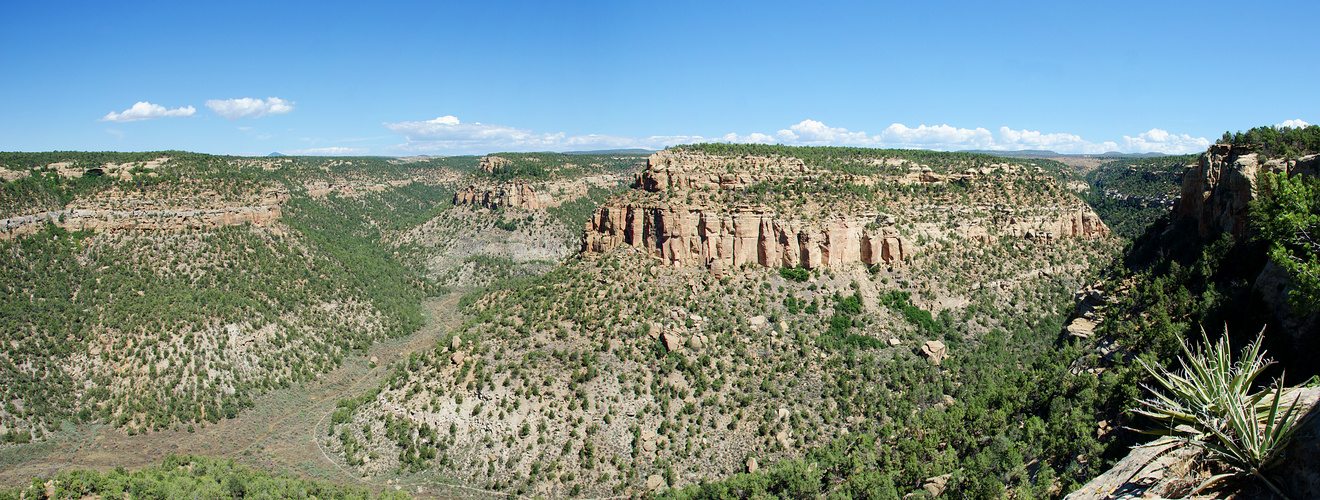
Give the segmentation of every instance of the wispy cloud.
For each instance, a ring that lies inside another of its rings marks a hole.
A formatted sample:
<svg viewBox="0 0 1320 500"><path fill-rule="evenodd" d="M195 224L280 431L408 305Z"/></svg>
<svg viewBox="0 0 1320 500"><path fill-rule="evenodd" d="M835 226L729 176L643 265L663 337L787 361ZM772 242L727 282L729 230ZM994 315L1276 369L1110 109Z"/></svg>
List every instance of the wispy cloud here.
<svg viewBox="0 0 1320 500"><path fill-rule="evenodd" d="M542 133L501 125L462 122L455 116L442 116L432 120L384 123L386 128L405 137L406 143L387 148L389 152L403 154L437 153L446 154L485 153L499 151L560 151L594 149L638 148L657 149L672 145L699 142L753 143L824 146L847 146L944 150L1050 150L1062 153L1153 152L1179 154L1203 151L1210 144L1209 140L1184 134L1176 134L1157 128L1118 140L1093 142L1074 134L1011 129L1005 126L993 132L985 128L960 128L947 125L919 125L914 128L895 122L876 134L829 126L819 121L807 119L772 134L756 132L746 134L730 133L717 137L704 137L694 135L635 137L589 134Z"/></svg>
<svg viewBox="0 0 1320 500"><path fill-rule="evenodd" d="M189 106L170 109L157 104L142 101L136 103L128 109L122 112L110 112L97 121L126 122L140 121L170 117L183 117L192 116L196 111L193 106Z"/></svg>
<svg viewBox="0 0 1320 500"><path fill-rule="evenodd" d="M343 156L364 155L369 153L369 149L365 148L337 147L321 147L315 148L288 150L279 151L284 154L298 156Z"/></svg>
<svg viewBox="0 0 1320 500"><path fill-rule="evenodd" d="M295 110L293 102L274 97L265 99L249 98L230 99L222 100L214 99L206 101L205 105L217 114L229 120L236 120L244 118L259 118L267 115L286 114Z"/></svg>
<svg viewBox="0 0 1320 500"><path fill-rule="evenodd" d="M424 153L443 152L451 154L480 153L499 151L540 151L594 149L639 148L658 149L670 145L713 140L695 136L653 136L645 138L591 134L570 136L564 133L540 133L508 126L478 123L463 123L455 116L442 116L432 120L388 123L383 123L386 128L405 137L406 143L389 148L389 150L404 153Z"/></svg>

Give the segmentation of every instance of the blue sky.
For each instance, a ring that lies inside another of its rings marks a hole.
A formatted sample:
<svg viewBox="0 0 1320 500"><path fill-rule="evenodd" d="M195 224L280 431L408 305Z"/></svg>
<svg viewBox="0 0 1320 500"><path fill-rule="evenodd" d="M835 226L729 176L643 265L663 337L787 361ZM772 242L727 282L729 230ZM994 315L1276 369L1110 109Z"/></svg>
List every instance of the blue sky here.
<svg viewBox="0 0 1320 500"><path fill-rule="evenodd" d="M1198 152L1226 130L1320 121L1314 27L1320 19L1320 2L957 2L650 2L395 2L53 2L6 2L0 8L0 92L0 151L182 149L221 154L465 154L504 151L559 151L635 147L654 149L681 143L716 140L940 149L1051 149L1062 152Z"/></svg>

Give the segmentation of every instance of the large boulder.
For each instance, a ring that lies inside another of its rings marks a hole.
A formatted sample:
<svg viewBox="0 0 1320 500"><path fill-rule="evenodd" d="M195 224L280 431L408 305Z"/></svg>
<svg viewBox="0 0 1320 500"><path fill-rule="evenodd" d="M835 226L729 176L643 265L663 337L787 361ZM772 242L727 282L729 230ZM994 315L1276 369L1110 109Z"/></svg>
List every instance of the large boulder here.
<svg viewBox="0 0 1320 500"><path fill-rule="evenodd" d="M684 340L682 337L670 331L665 331L661 336L663 342L668 351L673 352L679 351L683 348Z"/></svg>
<svg viewBox="0 0 1320 500"><path fill-rule="evenodd" d="M933 363L938 366L942 360L950 357L947 352L947 348L943 342L936 340L924 342L920 349L921 353L929 359Z"/></svg>

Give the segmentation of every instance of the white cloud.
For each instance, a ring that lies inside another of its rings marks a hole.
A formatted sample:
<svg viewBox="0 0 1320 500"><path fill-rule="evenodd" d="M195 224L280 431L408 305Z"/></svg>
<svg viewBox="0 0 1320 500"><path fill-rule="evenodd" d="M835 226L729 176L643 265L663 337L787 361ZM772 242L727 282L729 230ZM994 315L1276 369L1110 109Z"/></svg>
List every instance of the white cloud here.
<svg viewBox="0 0 1320 500"><path fill-rule="evenodd" d="M221 100L215 99L206 101L205 105L217 114L229 120L237 120L243 118L259 118L267 115L286 114L294 111L294 103L275 97L270 97L264 100L255 98L245 98Z"/></svg>
<svg viewBox="0 0 1320 500"><path fill-rule="evenodd" d="M1158 152L1172 154L1183 154L1198 153L1207 149L1212 142L1205 138L1194 138L1186 134L1175 134L1159 129L1154 128L1146 132L1140 134L1136 137L1124 136L1117 149L1122 152L1129 153Z"/></svg>
<svg viewBox="0 0 1320 500"><path fill-rule="evenodd" d="M369 149L365 148L337 147L320 147L318 148L313 148L279 151L283 154L297 156L342 156L365 155L369 153Z"/></svg>
<svg viewBox="0 0 1320 500"><path fill-rule="evenodd" d="M973 149L998 149L991 133L987 129L978 127L974 129L958 128L947 125L927 126L923 124L913 128L895 122L882 131L877 142L884 147L950 150Z"/></svg>
<svg viewBox="0 0 1320 500"><path fill-rule="evenodd" d="M404 136L407 142L388 149L402 153L434 153L441 152L450 154L483 153L502 151L558 151L633 148L659 149L667 146L709 140L696 136L655 136L644 138L591 134L570 136L564 133L540 133L508 126L479 123L463 123L455 116L443 116L425 121L389 122L383 124L387 129Z"/></svg>
<svg viewBox="0 0 1320 500"><path fill-rule="evenodd" d="M1000 127L996 133L984 128L958 128L945 124L910 127L900 123L891 124L876 135L828 125L819 121L807 119L773 134L755 132L747 134L729 133L719 137L685 136L633 137L591 134L570 136L564 133L540 133L508 126L476 123L463 123L455 116L442 116L432 120L385 123L386 128L405 137L407 142L387 149L391 152L406 154L432 153L451 154L484 153L502 151L557 151L635 148L660 149L667 146L700 142L751 143L826 146L848 146L945 150L1049 150L1062 153L1096 154L1113 151L1132 153L1157 152L1177 154L1203 151L1211 143L1207 139L1155 129L1117 141L1092 142L1074 134L1022 130Z"/></svg>
<svg viewBox="0 0 1320 500"><path fill-rule="evenodd" d="M1291 119L1283 122L1279 124L1275 125L1275 128L1302 128L1306 127L1311 124L1299 119Z"/></svg>
<svg viewBox="0 0 1320 500"><path fill-rule="evenodd" d="M163 106L142 101L136 103L130 108L120 113L111 112L97 121L129 122L171 117L183 117L192 116L196 111L194 107L190 106L168 109Z"/></svg>
<svg viewBox="0 0 1320 500"><path fill-rule="evenodd" d="M875 142L875 138L868 138L866 132L850 132L846 129L830 127L821 122L808 119L790 127L779 131L775 137L784 143L800 145L854 145L858 146L869 145Z"/></svg>

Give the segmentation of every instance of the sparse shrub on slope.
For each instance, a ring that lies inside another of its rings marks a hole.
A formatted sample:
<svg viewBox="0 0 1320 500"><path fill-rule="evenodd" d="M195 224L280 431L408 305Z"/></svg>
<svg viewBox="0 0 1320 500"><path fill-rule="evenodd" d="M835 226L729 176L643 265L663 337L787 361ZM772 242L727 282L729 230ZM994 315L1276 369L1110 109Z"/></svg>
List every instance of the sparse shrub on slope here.
<svg viewBox="0 0 1320 500"><path fill-rule="evenodd" d="M234 417L263 391L311 380L339 365L345 356L386 338L412 333L422 325L420 299L440 290L401 264L381 240L382 232L423 218L448 204L450 190L412 182L364 193L354 198L294 199L286 205L282 224L275 227L225 226L207 229L182 227L171 231L68 232L53 224L43 224L36 234L0 241L0 313L0 399L0 424L6 441L40 439L66 422L104 422L136 433ZM40 208L44 198L18 184L39 177L58 204L65 194L112 206L124 199L165 204L177 200L206 203L247 202L283 185L302 190L301 183L328 176L337 183L349 177L373 185L413 175L432 175L419 165L395 165L384 159L316 159L262 160L166 152L146 154L0 154L0 164L33 169L29 177L5 184L7 200L22 209ZM53 159L71 161L75 172L107 162L122 164L89 185L85 179L59 175L38 162ZM151 169L134 162L153 161Z"/></svg>

